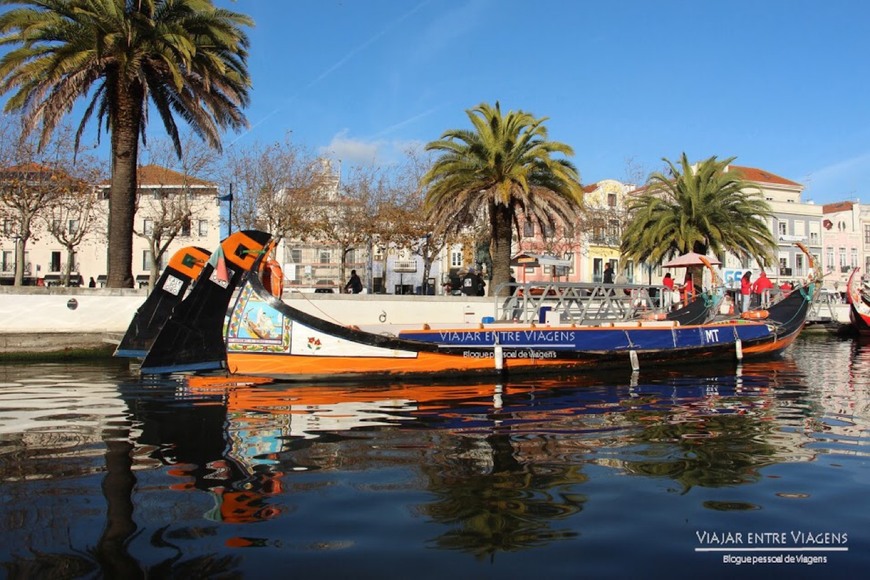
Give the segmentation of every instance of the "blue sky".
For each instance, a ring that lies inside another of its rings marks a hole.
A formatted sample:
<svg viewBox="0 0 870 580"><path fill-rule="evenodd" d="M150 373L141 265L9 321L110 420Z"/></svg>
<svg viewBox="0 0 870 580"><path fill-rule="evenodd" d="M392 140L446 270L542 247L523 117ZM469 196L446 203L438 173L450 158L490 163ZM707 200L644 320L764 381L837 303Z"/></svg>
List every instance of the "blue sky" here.
<svg viewBox="0 0 870 580"><path fill-rule="evenodd" d="M225 148L280 141L290 132L295 143L341 160L343 166L392 163L407 149L436 139L447 129L471 127L465 111L483 102L500 102L503 110L520 109L547 120L550 138L570 144L584 185L606 178L633 181L663 167L662 157L676 161L684 151L691 160L736 157L736 164L758 167L806 185L804 199L820 203L852 199L870 200L870 110L870 2L855 0L733 0L729 2L689 0L216 0L216 4L251 16L249 68L253 79L248 131L224 136ZM148 134L158 138L162 132L157 114L152 114Z"/></svg>
<svg viewBox="0 0 870 580"><path fill-rule="evenodd" d="M870 196L862 191L870 179L870 3L859 0L759 0L720 2L697 0L298 0L220 0L221 4L254 17L249 64L253 80L252 103L247 112L251 127L245 134L228 136L227 142L239 147L250 141L271 142L291 131L294 142L341 159L343 164L388 163L408 146L437 139L445 129L470 127L465 111L482 102L500 101L503 110L520 109L548 119L550 138L570 144L584 184L611 177L622 180L663 168L662 157L677 160L683 151L692 159L737 156L736 164L758 167L807 185L804 199L822 203Z"/></svg>

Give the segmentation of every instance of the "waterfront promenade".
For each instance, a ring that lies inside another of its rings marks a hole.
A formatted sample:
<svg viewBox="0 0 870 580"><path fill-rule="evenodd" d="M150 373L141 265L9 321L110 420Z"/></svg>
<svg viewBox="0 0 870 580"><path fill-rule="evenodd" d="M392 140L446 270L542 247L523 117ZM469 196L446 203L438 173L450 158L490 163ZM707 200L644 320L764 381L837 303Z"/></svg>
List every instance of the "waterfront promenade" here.
<svg viewBox="0 0 870 580"><path fill-rule="evenodd" d="M136 311L148 296L145 290L133 289L14 287L0 287L0 354L63 352L72 349L96 350L111 349L124 333ZM301 310L345 324L416 323L441 320L478 321L483 317L494 315L495 303L494 298L480 297L450 296L317 294L286 292L283 299Z"/></svg>
<svg viewBox="0 0 870 580"><path fill-rule="evenodd" d="M111 350L126 330L136 311L148 296L145 289L129 289L38 287L0 287L0 354L65 352L72 350ZM300 310L344 324L373 325L382 323L417 324L424 322L452 321L475 322L487 316L497 316L495 299L490 297L400 295L372 294L316 294L285 291L283 299ZM848 324L848 311L845 304L817 308L818 317Z"/></svg>

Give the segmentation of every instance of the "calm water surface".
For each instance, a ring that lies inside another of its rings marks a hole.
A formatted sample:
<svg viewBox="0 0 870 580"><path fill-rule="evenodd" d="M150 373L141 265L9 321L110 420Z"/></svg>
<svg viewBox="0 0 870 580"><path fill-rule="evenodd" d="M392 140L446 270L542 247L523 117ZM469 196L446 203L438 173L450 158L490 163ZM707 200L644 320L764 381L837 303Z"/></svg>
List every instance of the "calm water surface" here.
<svg viewBox="0 0 870 580"><path fill-rule="evenodd" d="M756 576L826 577L838 573L866 573L870 562L870 345L806 333L779 361L678 372L648 372L482 384L330 386L193 387L179 380L143 380L121 363L0 366L0 574L10 578L263 577L270 575L328 578L516 578Z"/></svg>

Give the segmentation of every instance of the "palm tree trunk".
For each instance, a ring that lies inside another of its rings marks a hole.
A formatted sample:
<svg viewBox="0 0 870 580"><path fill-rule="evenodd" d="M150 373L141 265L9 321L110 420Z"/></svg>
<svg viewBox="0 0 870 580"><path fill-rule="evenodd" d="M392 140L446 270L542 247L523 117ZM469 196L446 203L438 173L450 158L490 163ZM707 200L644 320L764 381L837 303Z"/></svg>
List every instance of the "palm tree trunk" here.
<svg viewBox="0 0 870 580"><path fill-rule="evenodd" d="M142 88L137 86L125 86L119 82L117 114L111 126L112 170L108 225L107 276L107 286L111 288L133 288L132 258L133 248L133 230L135 215L137 187L138 144L143 102Z"/></svg>
<svg viewBox="0 0 870 580"><path fill-rule="evenodd" d="M489 290L491 294L495 295L497 290L499 296L507 296L511 290L506 286L498 287L510 280L510 266L512 239L512 210L508 207L500 204L490 203L489 208L490 223L492 236L490 254L491 253L493 274Z"/></svg>

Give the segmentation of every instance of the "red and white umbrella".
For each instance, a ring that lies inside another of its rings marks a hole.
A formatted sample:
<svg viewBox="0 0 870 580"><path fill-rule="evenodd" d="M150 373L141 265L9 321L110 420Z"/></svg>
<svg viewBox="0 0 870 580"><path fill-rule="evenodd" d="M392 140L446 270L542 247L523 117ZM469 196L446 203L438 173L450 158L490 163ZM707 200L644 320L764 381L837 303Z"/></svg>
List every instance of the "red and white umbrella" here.
<svg viewBox="0 0 870 580"><path fill-rule="evenodd" d="M708 261L710 265L721 265L721 262L717 258L709 256L704 256L694 252L690 252L675 258L667 262L662 264L662 267L669 268L674 268L698 266L702 266L706 265L702 260L703 257Z"/></svg>

